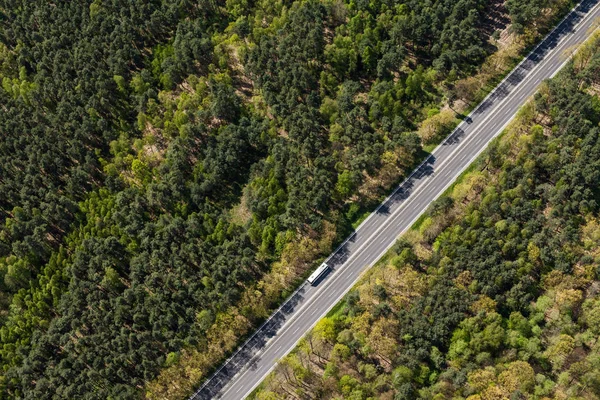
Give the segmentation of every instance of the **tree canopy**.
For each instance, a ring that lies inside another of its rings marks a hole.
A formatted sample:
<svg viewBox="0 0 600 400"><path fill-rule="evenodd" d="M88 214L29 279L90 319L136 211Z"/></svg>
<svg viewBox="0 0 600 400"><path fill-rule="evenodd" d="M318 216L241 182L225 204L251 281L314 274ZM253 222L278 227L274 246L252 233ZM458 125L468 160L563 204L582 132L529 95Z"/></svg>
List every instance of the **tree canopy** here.
<svg viewBox="0 0 600 400"><path fill-rule="evenodd" d="M464 109L505 71L482 73L491 58L502 51L491 37L494 30L505 30L495 2L480 0L270 1L89 0L76 2L0 1L0 133L0 366L0 398L172 398L184 395L290 292L295 284L352 229L352 225L424 156L423 147L437 142L458 121L446 106L460 101ZM391 361L393 346L382 323L372 351ZM511 6L500 14L523 19L521 8ZM336 349L339 358L349 356L352 340ZM431 342L443 340L447 328L440 327ZM332 326L324 326L323 336L333 343ZM391 316L389 307L381 306L377 315ZM559 14L562 8L553 4L548 14ZM398 382L406 383L405 371L398 371ZM508 286L515 278L509 273L502 278ZM169 386L178 367L178 384ZM540 246L540 260L549 257ZM346 378L345 389L355 384Z"/></svg>
<svg viewBox="0 0 600 400"><path fill-rule="evenodd" d="M333 314L322 321L265 381L252 398L265 399L294 393L300 397L340 398L431 399L454 398L480 399L593 398L600 396L598 327L600 308L598 299L600 239L599 231L600 109L597 67L600 54L600 34L594 36L559 75L544 84L533 100L522 109L515 120L476 162L473 171L462 177L452 191L431 205L424 220L395 244L389 254L353 288Z"/></svg>

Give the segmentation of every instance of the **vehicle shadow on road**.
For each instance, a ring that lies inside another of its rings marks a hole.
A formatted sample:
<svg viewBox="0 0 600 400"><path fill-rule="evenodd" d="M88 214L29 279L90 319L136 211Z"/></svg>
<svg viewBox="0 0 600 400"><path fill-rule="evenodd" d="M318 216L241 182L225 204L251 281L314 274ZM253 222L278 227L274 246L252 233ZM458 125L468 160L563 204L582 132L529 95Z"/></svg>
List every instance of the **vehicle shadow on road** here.
<svg viewBox="0 0 600 400"><path fill-rule="evenodd" d="M251 338L248 342L233 355L229 361L219 370L213 376L191 399L205 399L218 398L219 393L237 373L247 368L251 371L256 371L260 360L258 354L265 346L269 339L275 337L285 323L288 317L304 302L307 287L303 286L289 298ZM396 204L405 200L410 196L417 182L433 174L436 157L430 154L426 160L396 191L375 213L379 215L388 215ZM357 240L359 233L355 231L327 262L334 271L336 267L343 265L351 255L350 248ZM458 140L459 134L454 140Z"/></svg>
<svg viewBox="0 0 600 400"><path fill-rule="evenodd" d="M190 399L210 399L219 397L219 393L237 373L246 368L256 370L260 359L257 355L265 346L268 340L276 335L284 324L287 318L304 302L306 294L306 286L303 286L276 312L272 316L243 347L238 350L233 357L216 372ZM586 0L581 3L572 14L559 25L556 30L543 41L517 68L511 72L486 100L476 107L472 114L474 120L497 102L507 97L516 86L526 78L529 71L542 61L547 54L557 46L563 36L573 31L575 26L600 0ZM425 162L404 182L384 204L377 209L376 215L389 215L394 205L407 199L414 189L418 181L426 178L432 174L436 160L433 155L429 155ZM350 256L349 246L356 242L359 232L354 232L351 236L328 261L333 268L343 265ZM442 144L449 145L458 143L464 137L464 131L458 127Z"/></svg>

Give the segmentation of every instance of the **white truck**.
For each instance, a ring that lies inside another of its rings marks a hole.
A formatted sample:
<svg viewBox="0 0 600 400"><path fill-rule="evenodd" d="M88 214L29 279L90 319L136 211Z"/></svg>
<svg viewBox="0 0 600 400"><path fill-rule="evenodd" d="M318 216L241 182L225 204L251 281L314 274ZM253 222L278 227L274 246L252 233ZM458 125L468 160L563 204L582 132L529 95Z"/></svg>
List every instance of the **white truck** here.
<svg viewBox="0 0 600 400"><path fill-rule="evenodd" d="M314 286L318 279L322 276L329 270L329 266L325 263L323 263L311 274L307 280L310 284Z"/></svg>

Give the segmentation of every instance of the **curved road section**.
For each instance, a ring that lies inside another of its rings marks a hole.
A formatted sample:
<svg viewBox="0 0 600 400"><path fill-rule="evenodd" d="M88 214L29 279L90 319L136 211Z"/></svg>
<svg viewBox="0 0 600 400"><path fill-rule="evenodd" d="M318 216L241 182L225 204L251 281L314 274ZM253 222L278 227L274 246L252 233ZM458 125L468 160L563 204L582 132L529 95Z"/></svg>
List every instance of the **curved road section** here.
<svg viewBox="0 0 600 400"><path fill-rule="evenodd" d="M505 127L528 97L532 96L542 81L553 76L566 62L577 46L590 36L600 15L600 0L586 0L581 3L541 42L413 173L361 225L326 261L332 269L314 286L305 283L276 311L190 399L205 399L216 398L238 400L247 396L275 366L278 360L290 352L307 331L336 304L358 279L362 272L378 260L429 206L466 168Z"/></svg>

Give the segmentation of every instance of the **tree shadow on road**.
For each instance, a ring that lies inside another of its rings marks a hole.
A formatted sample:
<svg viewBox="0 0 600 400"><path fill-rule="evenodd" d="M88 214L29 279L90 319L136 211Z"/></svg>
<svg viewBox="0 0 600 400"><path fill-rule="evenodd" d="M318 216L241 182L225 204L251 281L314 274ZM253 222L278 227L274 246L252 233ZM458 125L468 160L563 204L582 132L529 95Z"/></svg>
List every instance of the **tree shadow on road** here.
<svg viewBox="0 0 600 400"><path fill-rule="evenodd" d="M218 398L219 393L237 373L248 367L255 372L260 358L256 356L264 347L269 339L274 337L286 321L286 317L293 313L305 300L306 287L302 286L257 332L226 364L211 377L191 399L207 399ZM575 26L600 0L586 0L579 5L574 13L561 23L555 31L550 35L514 70L507 77L494 91L491 95L476 108L472 114L475 119L483 113L498 101L506 98L513 88L525 79L528 73L543 60L546 55L557 46L561 38L573 30ZM409 197L418 181L432 175L436 159L432 154L426 160L404 183L400 185L389 199L377 209L376 215L389 215L394 205L405 200ZM332 268L343 265L350 255L348 248L358 239L355 231L349 239L328 262ZM442 144L446 145L455 144L464 136L464 131L458 127Z"/></svg>

